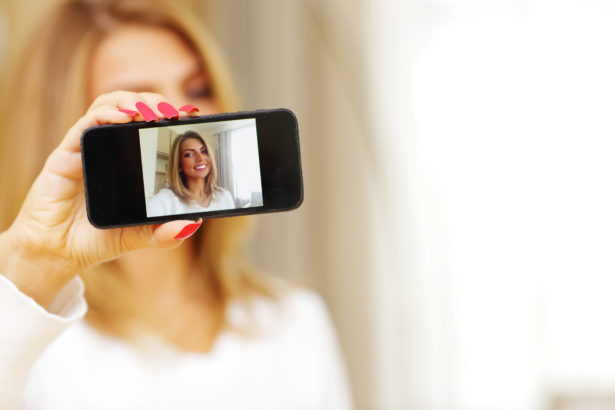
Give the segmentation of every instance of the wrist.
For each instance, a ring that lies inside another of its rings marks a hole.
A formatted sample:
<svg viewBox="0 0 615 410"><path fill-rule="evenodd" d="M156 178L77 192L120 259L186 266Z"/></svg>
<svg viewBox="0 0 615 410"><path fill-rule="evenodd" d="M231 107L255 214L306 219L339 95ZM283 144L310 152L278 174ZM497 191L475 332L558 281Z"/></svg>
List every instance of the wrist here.
<svg viewBox="0 0 615 410"><path fill-rule="evenodd" d="M12 281L20 291L33 299L40 305L45 308L51 303L57 294L76 274L67 262L60 257L29 245L23 241L10 230L0 233L0 274Z"/></svg>

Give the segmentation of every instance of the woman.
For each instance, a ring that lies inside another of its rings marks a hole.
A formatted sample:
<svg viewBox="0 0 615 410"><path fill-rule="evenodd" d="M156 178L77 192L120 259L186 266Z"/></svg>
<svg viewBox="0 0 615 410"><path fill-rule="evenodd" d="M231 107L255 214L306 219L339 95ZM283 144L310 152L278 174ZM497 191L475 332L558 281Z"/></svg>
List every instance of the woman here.
<svg viewBox="0 0 615 410"><path fill-rule="evenodd" d="M163 188L146 203L148 217L230 209L235 208L234 202L230 193L217 185L217 170L215 158L206 140L195 131L187 131L175 139L172 145L167 168L167 181L169 188Z"/></svg>
<svg viewBox="0 0 615 410"><path fill-rule="evenodd" d="M131 0L99 1L76 0L65 3L46 23L2 85L3 95L0 147L2 233L0 237L0 408L72 409L243 408L290 409L349 408L350 399L333 330L322 302L312 293L265 279L242 256L240 245L246 234L247 218L212 219L194 235L201 221L173 221L160 225L104 230L93 229L86 218L79 141L82 131L89 126L192 115L191 104L206 114L235 109L226 71L213 43L188 13L181 13L176 5Z"/></svg>

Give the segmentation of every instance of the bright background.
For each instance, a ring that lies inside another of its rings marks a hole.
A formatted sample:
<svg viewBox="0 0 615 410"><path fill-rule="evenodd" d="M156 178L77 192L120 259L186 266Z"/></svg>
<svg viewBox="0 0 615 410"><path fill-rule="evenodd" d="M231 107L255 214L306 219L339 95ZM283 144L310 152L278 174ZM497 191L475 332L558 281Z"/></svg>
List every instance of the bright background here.
<svg viewBox="0 0 615 410"><path fill-rule="evenodd" d="M328 303L343 346L357 409L468 410L615 410L615 192L612 181L615 171L615 2L601 0L211 0L203 2L183 0L201 13L228 55L241 90L245 108L286 107L296 112L300 125L306 196L303 208L291 213L259 216L260 224L249 249L263 268L317 288ZM5 24L1 44L20 39L44 9L42 0L2 1Z"/></svg>

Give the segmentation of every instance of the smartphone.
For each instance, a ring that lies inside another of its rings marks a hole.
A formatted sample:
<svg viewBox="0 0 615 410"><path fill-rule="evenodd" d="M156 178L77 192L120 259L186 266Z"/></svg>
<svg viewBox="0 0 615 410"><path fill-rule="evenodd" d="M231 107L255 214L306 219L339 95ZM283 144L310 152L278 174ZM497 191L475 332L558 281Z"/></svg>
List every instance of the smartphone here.
<svg viewBox="0 0 615 410"><path fill-rule="evenodd" d="M160 223L176 219L216 218L290 210L299 207L303 200L303 185L297 119L291 111L286 109L273 109L183 118L174 120L102 125L88 128L81 136L81 146L87 213L90 222L97 228L109 228Z"/></svg>

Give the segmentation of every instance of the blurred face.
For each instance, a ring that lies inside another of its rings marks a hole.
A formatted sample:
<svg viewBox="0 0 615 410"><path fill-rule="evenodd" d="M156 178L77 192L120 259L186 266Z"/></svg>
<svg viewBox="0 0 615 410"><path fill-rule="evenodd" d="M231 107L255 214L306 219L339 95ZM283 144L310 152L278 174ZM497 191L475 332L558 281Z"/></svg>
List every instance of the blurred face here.
<svg viewBox="0 0 615 410"><path fill-rule="evenodd" d="M212 95L209 78L196 55L175 32L167 29L144 25L130 24L118 28L104 38L94 53L91 66L88 92L90 101L100 94L118 90L159 93L165 96L170 104L177 108L185 104L192 104L198 107L202 115L220 112L218 106Z"/></svg>
<svg viewBox="0 0 615 410"><path fill-rule="evenodd" d="M199 139L193 138L189 138L181 142L179 149L180 159L180 164L179 168L188 179L204 179L209 173L211 168L211 164L206 145L203 144Z"/></svg>

